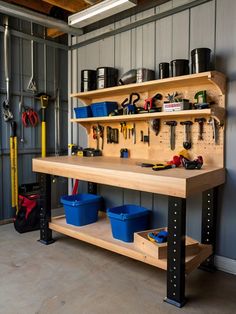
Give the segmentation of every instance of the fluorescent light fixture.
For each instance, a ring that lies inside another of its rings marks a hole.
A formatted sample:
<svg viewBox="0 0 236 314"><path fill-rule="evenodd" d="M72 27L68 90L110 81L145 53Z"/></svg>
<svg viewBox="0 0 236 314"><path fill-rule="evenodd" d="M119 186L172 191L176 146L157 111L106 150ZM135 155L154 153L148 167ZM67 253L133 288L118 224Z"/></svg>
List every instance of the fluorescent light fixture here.
<svg viewBox="0 0 236 314"><path fill-rule="evenodd" d="M123 11L133 7L137 5L137 0L104 0L102 2L92 6L89 8L82 11L69 16L68 20L68 24L71 26L81 28L88 25Z"/></svg>

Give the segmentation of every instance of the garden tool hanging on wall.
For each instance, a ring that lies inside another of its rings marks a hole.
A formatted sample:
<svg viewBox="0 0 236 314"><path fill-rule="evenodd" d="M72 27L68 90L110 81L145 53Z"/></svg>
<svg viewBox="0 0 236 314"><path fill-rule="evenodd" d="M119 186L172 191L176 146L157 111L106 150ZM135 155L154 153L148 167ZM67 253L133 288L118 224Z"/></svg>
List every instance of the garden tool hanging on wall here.
<svg viewBox="0 0 236 314"><path fill-rule="evenodd" d="M11 127L10 146L10 157L11 177L11 193L12 203L12 207L16 214L18 213L18 167L17 148L17 139L16 130L17 126L15 121L11 121Z"/></svg>
<svg viewBox="0 0 236 314"><path fill-rule="evenodd" d="M37 95L35 98L40 100L41 108L41 157L46 157L46 109L48 106L48 104L50 96L44 93L41 93Z"/></svg>
<svg viewBox="0 0 236 314"><path fill-rule="evenodd" d="M11 58L10 51L10 35L8 23L8 17L5 17L4 20L4 68L5 72L6 92L6 98L4 101L2 106L3 106L2 110L4 121L8 122L12 120L13 118L13 114L10 107L10 72L11 68L10 63Z"/></svg>
<svg viewBox="0 0 236 314"><path fill-rule="evenodd" d="M31 39L31 77L28 84L27 89L27 90L33 92L34 94L37 90L36 84L34 76L34 41L35 40ZM31 36L33 36L33 24L31 21Z"/></svg>

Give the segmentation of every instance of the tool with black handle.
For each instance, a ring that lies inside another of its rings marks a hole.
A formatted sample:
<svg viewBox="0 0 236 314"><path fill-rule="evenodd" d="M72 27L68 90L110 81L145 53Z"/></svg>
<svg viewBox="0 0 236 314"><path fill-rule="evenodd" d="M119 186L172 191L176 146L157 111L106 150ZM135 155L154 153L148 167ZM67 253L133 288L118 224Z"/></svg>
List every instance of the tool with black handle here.
<svg viewBox="0 0 236 314"><path fill-rule="evenodd" d="M165 121L164 124L170 126L170 146L171 150L174 150L175 148L175 130L177 123L176 121Z"/></svg>
<svg viewBox="0 0 236 314"><path fill-rule="evenodd" d="M204 124L206 121L206 119L204 118L197 118L196 117L195 122L198 122L199 126L199 129L198 140L203 140L203 130Z"/></svg>
<svg viewBox="0 0 236 314"><path fill-rule="evenodd" d="M192 145L191 140L191 125L194 123L191 121L183 121L179 123L184 126L184 139L183 146L186 150L191 149Z"/></svg>

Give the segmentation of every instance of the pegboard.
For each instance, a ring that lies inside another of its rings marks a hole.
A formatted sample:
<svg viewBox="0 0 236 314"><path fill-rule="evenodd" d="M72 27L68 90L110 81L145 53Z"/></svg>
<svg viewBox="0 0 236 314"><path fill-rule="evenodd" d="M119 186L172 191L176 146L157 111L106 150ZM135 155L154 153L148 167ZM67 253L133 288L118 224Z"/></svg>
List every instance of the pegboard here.
<svg viewBox="0 0 236 314"><path fill-rule="evenodd" d="M199 125L195 120L196 116L189 115L174 118L166 116L160 118L160 131L158 135L155 135L150 126L151 118L146 118L142 121L134 119L126 122L127 126L133 127L135 123L136 135L136 142L134 145L133 136L129 136L127 131L127 140L120 131L121 127L120 122L114 121L100 121L99 117L97 123L90 123L86 125L88 133L88 140L89 147L97 148L97 141L93 139L92 127L98 124L104 127L104 139L103 156L119 157L121 148L127 148L129 151L129 157L146 161L163 162L169 161L183 149L184 133L184 126L179 123L182 121L192 121L191 132L191 137L192 147L188 151L192 159L200 155L203 157L204 165L219 166L224 166L224 122L217 130L217 143L213 137L213 129L209 122L212 117L199 114L198 118L206 118L203 128L203 140L199 140ZM132 89L116 92L115 87L111 93L104 92L104 96L100 90L97 96L96 93L93 98L86 102L87 104L102 101L117 101L119 105L123 102L125 98L129 98L130 92L138 92L140 95L140 100L136 105L142 107L146 98L151 97L159 93L164 97L159 105L162 106L168 94L176 93L185 99L189 99L190 103L195 103L194 95L199 91L206 90L207 96L207 102L209 102L212 112L216 109L221 108L224 113L225 105L225 89L221 87L224 86L224 78L218 75L213 83L210 79L197 81L191 82L191 77L196 77L196 75L190 75L190 80L181 82L181 78L175 78L169 79L169 83L152 85L144 89L142 85L134 85ZM119 129L119 144L107 143L106 130L107 126ZM171 150L170 145L170 127L164 123L169 120L174 120L178 123L175 129L175 150ZM144 135L148 135L148 128L150 128L150 140L149 144L141 141L141 130ZM217 120L222 122L225 119L221 117ZM100 139L99 147L101 150L101 144L102 140ZM175 82L179 83L175 87Z"/></svg>

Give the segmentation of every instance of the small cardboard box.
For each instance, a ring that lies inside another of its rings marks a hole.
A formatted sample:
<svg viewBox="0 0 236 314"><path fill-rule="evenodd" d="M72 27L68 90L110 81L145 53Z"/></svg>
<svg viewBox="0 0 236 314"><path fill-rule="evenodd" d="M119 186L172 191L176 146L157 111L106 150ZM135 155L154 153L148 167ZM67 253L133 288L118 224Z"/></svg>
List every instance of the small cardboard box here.
<svg viewBox="0 0 236 314"><path fill-rule="evenodd" d="M162 259L167 258L167 243L161 243L151 242L148 238L147 236L149 232L155 232L155 233L159 232L163 230L167 230L167 228L161 228L159 229L155 229L134 233L134 244L136 248L147 254L155 257L159 259ZM186 256L189 255L193 255L198 253L199 249L199 242L191 238L186 236Z"/></svg>

